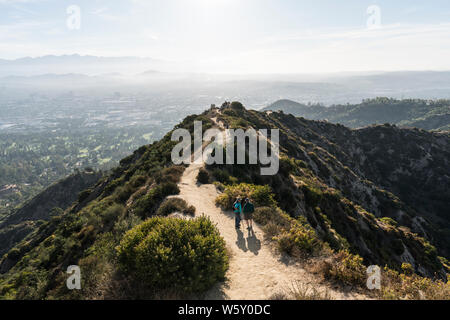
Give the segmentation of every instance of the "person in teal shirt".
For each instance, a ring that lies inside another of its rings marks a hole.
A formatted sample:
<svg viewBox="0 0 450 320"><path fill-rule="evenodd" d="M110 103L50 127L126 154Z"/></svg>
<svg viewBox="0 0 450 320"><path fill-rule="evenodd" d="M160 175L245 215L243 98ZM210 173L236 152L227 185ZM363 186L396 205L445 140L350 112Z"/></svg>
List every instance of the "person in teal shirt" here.
<svg viewBox="0 0 450 320"><path fill-rule="evenodd" d="M242 202L240 197L238 197L234 203L233 206L233 208L235 216L235 227L236 229L240 229L241 216L242 210Z"/></svg>

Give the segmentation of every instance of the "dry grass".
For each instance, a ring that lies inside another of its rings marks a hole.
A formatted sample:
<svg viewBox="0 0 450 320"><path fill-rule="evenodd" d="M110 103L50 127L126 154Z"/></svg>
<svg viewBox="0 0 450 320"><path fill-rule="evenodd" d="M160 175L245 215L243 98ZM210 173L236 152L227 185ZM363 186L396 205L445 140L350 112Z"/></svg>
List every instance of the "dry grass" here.
<svg viewBox="0 0 450 320"><path fill-rule="evenodd" d="M333 300L330 294L327 290L323 291L318 290L314 286L302 283L299 281L293 281L288 288L281 292L278 292L272 295L270 299L273 300Z"/></svg>

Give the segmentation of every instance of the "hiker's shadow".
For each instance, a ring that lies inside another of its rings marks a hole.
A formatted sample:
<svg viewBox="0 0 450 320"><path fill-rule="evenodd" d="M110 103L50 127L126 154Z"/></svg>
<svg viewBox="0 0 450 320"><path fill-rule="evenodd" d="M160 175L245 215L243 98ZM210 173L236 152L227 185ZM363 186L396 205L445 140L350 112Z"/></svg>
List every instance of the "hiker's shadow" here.
<svg viewBox="0 0 450 320"><path fill-rule="evenodd" d="M236 229L237 235L237 239L236 244L238 248L245 252L249 251L248 250L244 236L243 232L239 229Z"/></svg>
<svg viewBox="0 0 450 320"><path fill-rule="evenodd" d="M247 240L247 246L250 251L256 255L258 255L259 251L261 248L261 242L256 236L256 235L253 230L249 230L249 232Z"/></svg>

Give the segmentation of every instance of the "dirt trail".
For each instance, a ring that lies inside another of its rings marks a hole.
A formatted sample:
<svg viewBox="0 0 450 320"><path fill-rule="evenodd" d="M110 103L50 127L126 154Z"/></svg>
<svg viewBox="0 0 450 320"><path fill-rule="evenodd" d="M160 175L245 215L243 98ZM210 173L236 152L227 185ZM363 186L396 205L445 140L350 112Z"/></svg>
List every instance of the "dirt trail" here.
<svg viewBox="0 0 450 320"><path fill-rule="evenodd" d="M227 280L223 283L218 284L205 295L204 299L231 299L235 300L268 299L274 294L285 290L296 280L305 285L313 286L321 292L327 292L334 299L361 299L362 297L355 293L342 293L319 283L315 277L290 259L275 253L270 243L264 240L263 233L259 226L254 224L254 235L249 235L244 221L242 221L240 230L236 230L234 224L234 217L232 212L226 212L215 206L215 199L219 194L214 185L197 185L196 179L198 172L202 165L192 163L185 171L179 184L180 190L179 197L196 207L196 215L206 214L216 224L228 247L231 252L230 267L226 275Z"/></svg>

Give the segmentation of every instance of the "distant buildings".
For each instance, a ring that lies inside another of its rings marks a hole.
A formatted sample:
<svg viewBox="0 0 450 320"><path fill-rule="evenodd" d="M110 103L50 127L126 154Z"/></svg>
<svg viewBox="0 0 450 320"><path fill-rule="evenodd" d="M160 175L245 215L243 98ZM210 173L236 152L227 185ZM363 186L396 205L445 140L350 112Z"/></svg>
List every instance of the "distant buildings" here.
<svg viewBox="0 0 450 320"><path fill-rule="evenodd" d="M18 186L14 184L9 184L11 185L5 185L0 187L0 197L3 196L10 195L10 194L18 192Z"/></svg>

